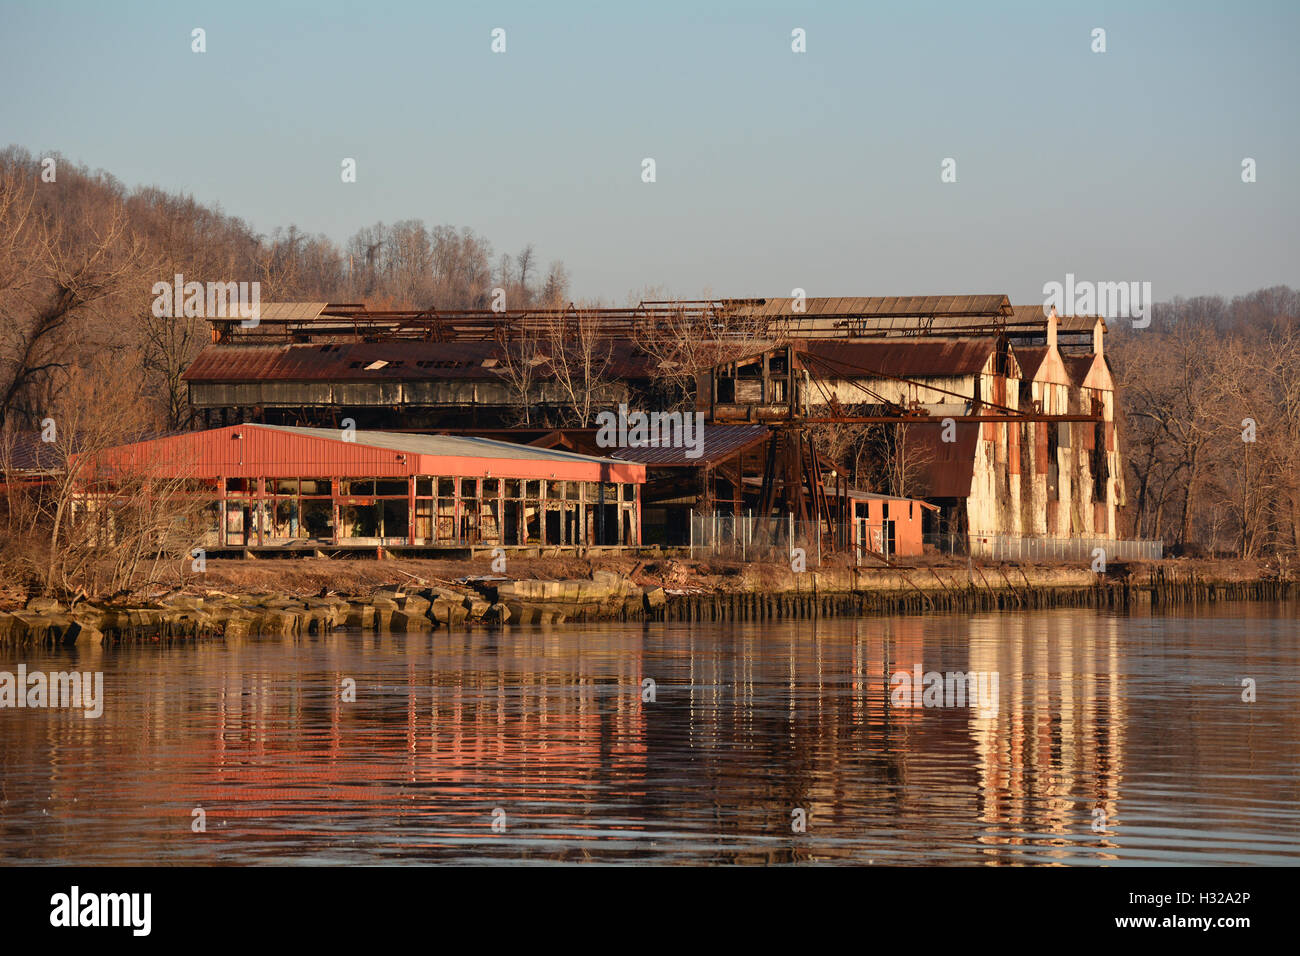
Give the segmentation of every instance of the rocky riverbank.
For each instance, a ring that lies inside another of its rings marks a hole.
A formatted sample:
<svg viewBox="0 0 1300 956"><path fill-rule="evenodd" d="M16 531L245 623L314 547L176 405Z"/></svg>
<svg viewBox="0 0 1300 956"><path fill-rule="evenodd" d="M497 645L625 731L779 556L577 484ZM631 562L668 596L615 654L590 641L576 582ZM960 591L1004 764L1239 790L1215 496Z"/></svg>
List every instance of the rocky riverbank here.
<svg viewBox="0 0 1300 956"><path fill-rule="evenodd" d="M258 634L277 636L322 634L341 627L388 633L428 633L438 628L497 627L510 623L519 625L562 624L568 621L638 618L665 607L662 588L643 588L615 572L597 570L589 580L506 580L487 577L467 580L460 587L437 586L379 587L365 594L341 594L325 591L307 598L283 593L230 594L211 590L202 595L173 592L148 601L105 602L81 601L69 606L48 598L33 598L23 610L0 611L0 644L74 645L99 644L107 640L236 637Z"/></svg>
<svg viewBox="0 0 1300 956"><path fill-rule="evenodd" d="M467 568L393 568L390 563L323 562L332 568L310 569L297 562L261 567L242 591L238 579L250 577L248 568L228 568L167 592L63 603L47 597L32 598L21 608L0 612L0 645L79 645L128 640L219 638L252 635L313 635L344 628L390 633L428 633L437 629L492 628L606 620L755 620L834 615L1034 609L1065 606L1127 609L1237 599L1280 599L1290 596L1292 581L1285 568L1171 560L1138 565L1112 565L1105 575L1077 566L935 564L901 568L826 567L798 574L780 566L671 561L655 563L624 561L614 567L565 568L586 573L581 577L549 578L467 574L433 583L438 574ZM351 586L346 590L323 586L312 592L317 571ZM522 569L533 575L546 572L545 566ZM265 587L279 579L284 587Z"/></svg>

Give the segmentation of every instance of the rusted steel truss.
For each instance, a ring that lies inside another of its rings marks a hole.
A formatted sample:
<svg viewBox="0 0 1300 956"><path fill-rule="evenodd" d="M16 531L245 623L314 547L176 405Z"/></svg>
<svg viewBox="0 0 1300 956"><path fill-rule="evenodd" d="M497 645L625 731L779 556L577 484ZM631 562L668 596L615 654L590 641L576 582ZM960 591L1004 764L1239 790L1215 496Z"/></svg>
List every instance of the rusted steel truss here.
<svg viewBox="0 0 1300 956"><path fill-rule="evenodd" d="M214 343L271 343L351 340L360 341L387 341L400 340L445 341L504 340L552 327L555 321L578 313L590 318L601 335L629 340L657 332L676 333L689 329L723 340L738 330L778 337L807 334L792 329L792 323L814 318L824 332L833 330L836 335L871 337L885 333L862 324L868 318L854 311L821 311L815 316L759 314L747 310L762 304L764 300L735 298L700 300L645 300L632 307L582 309L571 303L564 307L502 310L441 308L372 311L356 304L331 304L311 318L262 318L255 327L243 327L239 318L211 319ZM904 334L923 336L930 334L953 335L984 334L1003 331L1005 317L971 317L971 323L934 329L934 318L968 314L927 311L923 313L896 313L919 321Z"/></svg>

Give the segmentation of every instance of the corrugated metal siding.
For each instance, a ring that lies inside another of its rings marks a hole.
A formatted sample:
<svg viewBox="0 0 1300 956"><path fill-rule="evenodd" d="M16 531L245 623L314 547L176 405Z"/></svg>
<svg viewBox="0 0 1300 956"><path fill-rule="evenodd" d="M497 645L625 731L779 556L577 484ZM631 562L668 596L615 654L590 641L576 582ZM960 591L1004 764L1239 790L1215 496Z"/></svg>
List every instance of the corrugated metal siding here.
<svg viewBox="0 0 1300 956"><path fill-rule="evenodd" d="M859 342L809 341L798 346L797 350L810 372L826 374L827 367L844 372L835 376L842 378L865 377L882 374L908 378L967 375L982 371L997 345L993 338L926 338L886 339Z"/></svg>
<svg viewBox="0 0 1300 956"><path fill-rule="evenodd" d="M254 407L347 406L435 406L459 408L470 405L518 405L518 394L502 382L456 381L423 382L348 383L331 386L312 383L272 382L234 385L191 382L189 388L191 404L201 408L237 406ZM530 393L532 405L565 404L566 399L558 385L543 382L535 384ZM600 404L615 405L627 401L630 391L626 384L614 383L600 390Z"/></svg>
<svg viewBox="0 0 1300 956"><path fill-rule="evenodd" d="M934 426L909 426L904 435L905 454L916 463L921 476L918 484L924 489L923 496L931 498L961 498L970 496L981 426L981 423L955 423L955 442L942 442L942 430Z"/></svg>

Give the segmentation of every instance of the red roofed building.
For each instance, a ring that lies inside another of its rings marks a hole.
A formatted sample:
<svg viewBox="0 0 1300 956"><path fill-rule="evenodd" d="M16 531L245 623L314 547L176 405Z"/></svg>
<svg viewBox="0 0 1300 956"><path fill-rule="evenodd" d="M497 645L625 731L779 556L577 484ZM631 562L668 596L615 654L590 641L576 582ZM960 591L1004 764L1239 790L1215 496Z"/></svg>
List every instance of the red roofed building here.
<svg viewBox="0 0 1300 956"><path fill-rule="evenodd" d="M641 539L640 492L646 473L641 464L480 438L245 424L167 437L114 448L100 455L92 468L98 492L87 491L83 504L111 495L113 476L140 472L187 478L200 493L210 492L214 503L207 543L214 547L313 547L330 546L471 547L477 545L579 547L639 545Z"/></svg>

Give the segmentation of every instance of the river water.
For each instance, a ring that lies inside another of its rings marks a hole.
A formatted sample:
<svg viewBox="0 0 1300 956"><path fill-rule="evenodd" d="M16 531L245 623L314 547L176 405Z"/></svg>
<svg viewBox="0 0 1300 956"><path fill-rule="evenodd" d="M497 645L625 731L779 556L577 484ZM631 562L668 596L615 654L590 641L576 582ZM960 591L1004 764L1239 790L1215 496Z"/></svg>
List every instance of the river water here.
<svg viewBox="0 0 1300 956"><path fill-rule="evenodd" d="M1300 859L1300 607L1288 604L1226 603L1158 617L1078 610L719 624L617 624L408 637L342 632L320 637L138 645L82 652L0 648L0 671L102 671L103 713L90 720L74 709L0 709L0 862L115 864L572 862L952 864L1296 864ZM925 675L980 674L974 685L955 679L950 696ZM908 688L900 674L922 681L914 697Z"/></svg>

